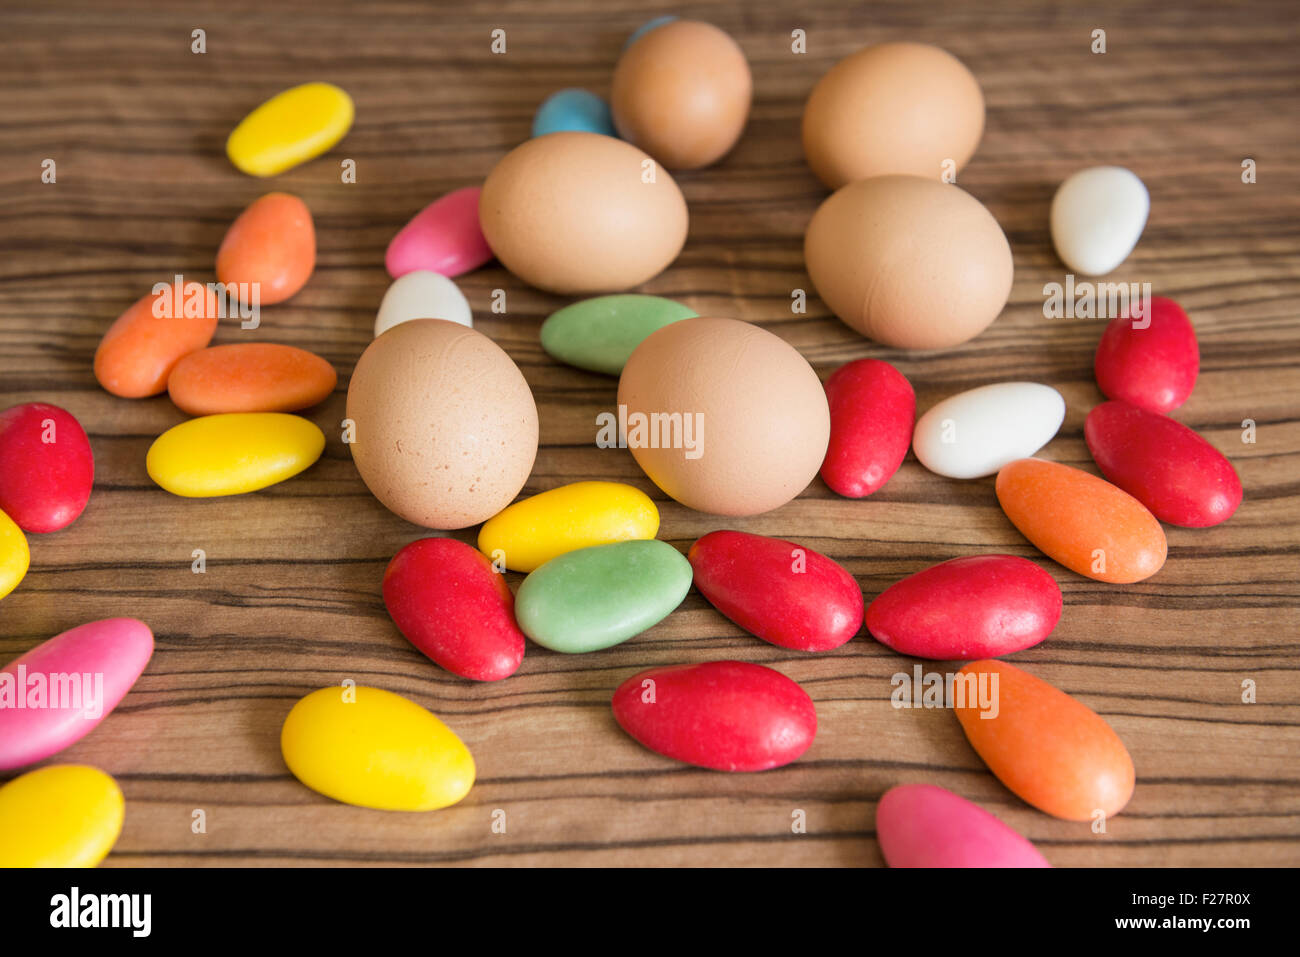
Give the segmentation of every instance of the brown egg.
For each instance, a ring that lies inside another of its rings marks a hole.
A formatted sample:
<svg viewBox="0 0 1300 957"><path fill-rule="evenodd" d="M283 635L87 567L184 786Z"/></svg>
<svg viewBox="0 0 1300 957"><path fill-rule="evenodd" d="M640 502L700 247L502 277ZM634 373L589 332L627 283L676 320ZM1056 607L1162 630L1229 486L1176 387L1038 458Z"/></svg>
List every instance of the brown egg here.
<svg viewBox="0 0 1300 957"><path fill-rule="evenodd" d="M954 176L972 156L982 135L985 112L983 97L976 78L958 59L938 47L900 41L867 47L837 63L814 87L803 112L802 136L805 156L814 173L832 190L853 181L891 173L909 174L938 179L950 168Z"/></svg>
<svg viewBox="0 0 1300 957"><path fill-rule="evenodd" d="M799 494L817 474L827 449L830 426L827 398L817 375L796 349L761 327L735 319L708 317L679 320L652 333L633 351L619 379L618 400L627 445L646 475L663 491L689 508L722 515L754 515L779 507Z"/></svg>
<svg viewBox="0 0 1300 957"><path fill-rule="evenodd" d="M752 94L752 77L743 51L727 33L706 22L676 20L648 31L622 54L612 79L611 108L618 135L640 147L669 169L694 169L712 164L729 152L740 137L748 117Z"/></svg>
<svg viewBox="0 0 1300 957"><path fill-rule="evenodd" d="M947 348L970 340L991 324L1005 306L1012 285L1013 267L1010 245L995 219L980 202L957 186L919 177L892 175L871 178L846 185L822 202L805 232L804 253L808 273L822 300L841 320L865 336L891 346L910 349Z"/></svg>
<svg viewBox="0 0 1300 957"><path fill-rule="evenodd" d="M413 523L436 529L457 529L483 522L510 504L528 479L538 448L538 415L531 391L517 366L499 346L477 331L445 319L417 319L400 323L373 340L361 355L349 384L346 412L354 431L350 447L357 469L368 488L391 511Z"/></svg>
<svg viewBox="0 0 1300 957"><path fill-rule="evenodd" d="M528 140L501 159L485 181L479 203L480 224L489 246L505 267L528 284L554 293L579 295L627 290L657 275L675 259L686 239L688 220L686 203L673 177L639 149L612 137L584 132L557 132Z"/></svg>

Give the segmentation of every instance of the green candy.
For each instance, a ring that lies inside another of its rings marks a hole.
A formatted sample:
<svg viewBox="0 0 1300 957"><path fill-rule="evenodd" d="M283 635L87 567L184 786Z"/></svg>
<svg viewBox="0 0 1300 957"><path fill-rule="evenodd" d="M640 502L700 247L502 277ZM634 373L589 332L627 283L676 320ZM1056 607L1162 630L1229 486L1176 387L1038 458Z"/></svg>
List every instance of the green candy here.
<svg viewBox="0 0 1300 957"><path fill-rule="evenodd" d="M650 539L594 546L565 553L543 564L525 578L516 595L515 612L519 626L528 637L543 646L562 653L582 653L604 649L623 642L659 622L680 604L692 585L693 567L677 549L662 541Z"/></svg>
<svg viewBox="0 0 1300 957"><path fill-rule="evenodd" d="M649 335L658 329L682 319L695 317L697 313L682 304L666 298L637 294L619 294L598 297L574 303L551 314L541 327L540 338L543 349L555 359L578 368L615 376L620 375L631 352Z"/></svg>

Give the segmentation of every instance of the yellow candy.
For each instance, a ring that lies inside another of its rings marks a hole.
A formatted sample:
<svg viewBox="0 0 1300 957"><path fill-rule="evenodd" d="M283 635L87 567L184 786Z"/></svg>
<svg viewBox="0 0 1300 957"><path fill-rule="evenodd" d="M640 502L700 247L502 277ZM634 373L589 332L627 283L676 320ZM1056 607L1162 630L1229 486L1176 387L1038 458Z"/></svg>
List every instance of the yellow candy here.
<svg viewBox="0 0 1300 957"><path fill-rule="evenodd" d="M659 514L652 500L640 490L622 483L590 481L571 484L544 492L511 505L483 525L478 536L478 549L493 560L503 557L506 568L529 573L551 559L567 552L591 546L638 539L654 539L659 527Z"/></svg>
<svg viewBox="0 0 1300 957"><path fill-rule="evenodd" d="M28 544L23 532L4 511L0 511L0 598L6 597L21 581L29 568L30 556Z"/></svg>
<svg viewBox="0 0 1300 957"><path fill-rule="evenodd" d="M207 497L245 493L276 484L308 468L321 456L325 440L320 428L302 417L281 413L236 413L205 416L187 421L164 432L148 450L146 465L148 474L160 487L184 497Z"/></svg>
<svg viewBox="0 0 1300 957"><path fill-rule="evenodd" d="M307 787L343 803L385 810L428 811L456 804L470 791L477 773L472 755L455 733L429 711L397 694L371 687L342 686L321 689L305 696L291 710L284 723L281 736L282 755L291 772Z"/></svg>
<svg viewBox="0 0 1300 957"><path fill-rule="evenodd" d="M314 81L284 91L257 107L243 119L229 136L226 149L231 162L243 172L260 177L273 176L326 152L346 135L354 119L354 105L348 93L331 84Z"/></svg>
<svg viewBox="0 0 1300 957"><path fill-rule="evenodd" d="M94 867L108 854L120 834L124 817L124 796L113 778L96 768L80 765L51 765L29 772L0 787L0 868L27 867Z"/></svg>

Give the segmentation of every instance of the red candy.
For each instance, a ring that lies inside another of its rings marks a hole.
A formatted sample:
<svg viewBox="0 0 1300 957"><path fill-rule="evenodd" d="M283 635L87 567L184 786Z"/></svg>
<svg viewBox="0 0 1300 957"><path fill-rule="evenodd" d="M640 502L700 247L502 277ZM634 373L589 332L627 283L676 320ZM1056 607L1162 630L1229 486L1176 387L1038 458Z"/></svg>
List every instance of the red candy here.
<svg viewBox="0 0 1300 957"><path fill-rule="evenodd" d="M1171 418L1123 402L1113 401L1097 406L1086 416L1084 438L1100 470L1107 479L1140 501L1161 521L1184 527L1207 527L1226 521L1238 507L1244 494L1238 475L1229 461L1198 433Z"/></svg>
<svg viewBox="0 0 1300 957"><path fill-rule="evenodd" d="M84 510L93 486L94 470L93 455L85 432L74 416L59 407L43 403L29 403L12 407L0 414L0 509L26 532L44 533L61 529L72 523Z"/></svg>
<svg viewBox="0 0 1300 957"><path fill-rule="evenodd" d="M515 621L513 597L502 575L495 572L490 561L473 547L451 538L424 538L403 546L387 567L382 588L385 605L400 631L413 645L446 670L471 680L490 681L506 678L517 670L524 656L525 638Z"/></svg>
<svg viewBox="0 0 1300 957"><path fill-rule="evenodd" d="M827 485L838 494L852 498L866 497L881 488L898 469L906 455L911 442L915 415L915 394L907 379L890 364L876 359L860 359L842 366L825 383L831 418L831 432L827 452L820 473Z"/></svg>
<svg viewBox="0 0 1300 957"><path fill-rule="evenodd" d="M1020 651L1038 644L1053 630L1062 615L1063 601L1059 586L1050 574L1032 561L1009 555L983 555L947 560L891 585L872 602L866 613L867 628L878 641L905 655L938 660L967 660L995 657Z"/></svg>
<svg viewBox="0 0 1300 957"><path fill-rule="evenodd" d="M693 568L695 586L723 615L753 634L773 644L801 651L823 651L842 646L858 632L864 617L864 597L854 578L838 563L814 551L788 541L735 531L717 531L701 537L686 554Z"/></svg>
<svg viewBox="0 0 1300 957"><path fill-rule="evenodd" d="M1094 366L1098 386L1107 397L1122 400L1154 412L1165 413L1184 403L1194 388L1199 369L1199 349L1193 326L1182 308L1173 300L1152 296L1150 303L1150 315L1135 321L1125 313L1108 324L1102 336L1096 353Z"/></svg>
<svg viewBox="0 0 1300 957"><path fill-rule="evenodd" d="M631 677L620 685L611 700L614 717L623 730L652 751L693 765L723 771L761 771L789 764L806 751L816 735L817 721L814 703L798 684L781 673L761 665L735 661L717 661L700 664L650 668Z"/></svg>

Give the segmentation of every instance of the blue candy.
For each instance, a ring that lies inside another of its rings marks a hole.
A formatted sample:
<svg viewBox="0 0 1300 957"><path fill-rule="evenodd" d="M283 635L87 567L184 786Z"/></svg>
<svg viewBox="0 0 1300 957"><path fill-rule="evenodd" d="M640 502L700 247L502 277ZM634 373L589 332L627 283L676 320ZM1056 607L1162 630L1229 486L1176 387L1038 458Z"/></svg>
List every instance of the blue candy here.
<svg viewBox="0 0 1300 957"><path fill-rule="evenodd" d="M534 117L532 133L534 137L561 131L578 131L617 136L613 123L609 106L598 96L583 89L566 89L553 94L542 103Z"/></svg>
<svg viewBox="0 0 1300 957"><path fill-rule="evenodd" d="M647 33L656 28L676 20L677 16L667 15L663 15L652 19L648 21L631 34L625 45L625 49L630 46Z"/></svg>

